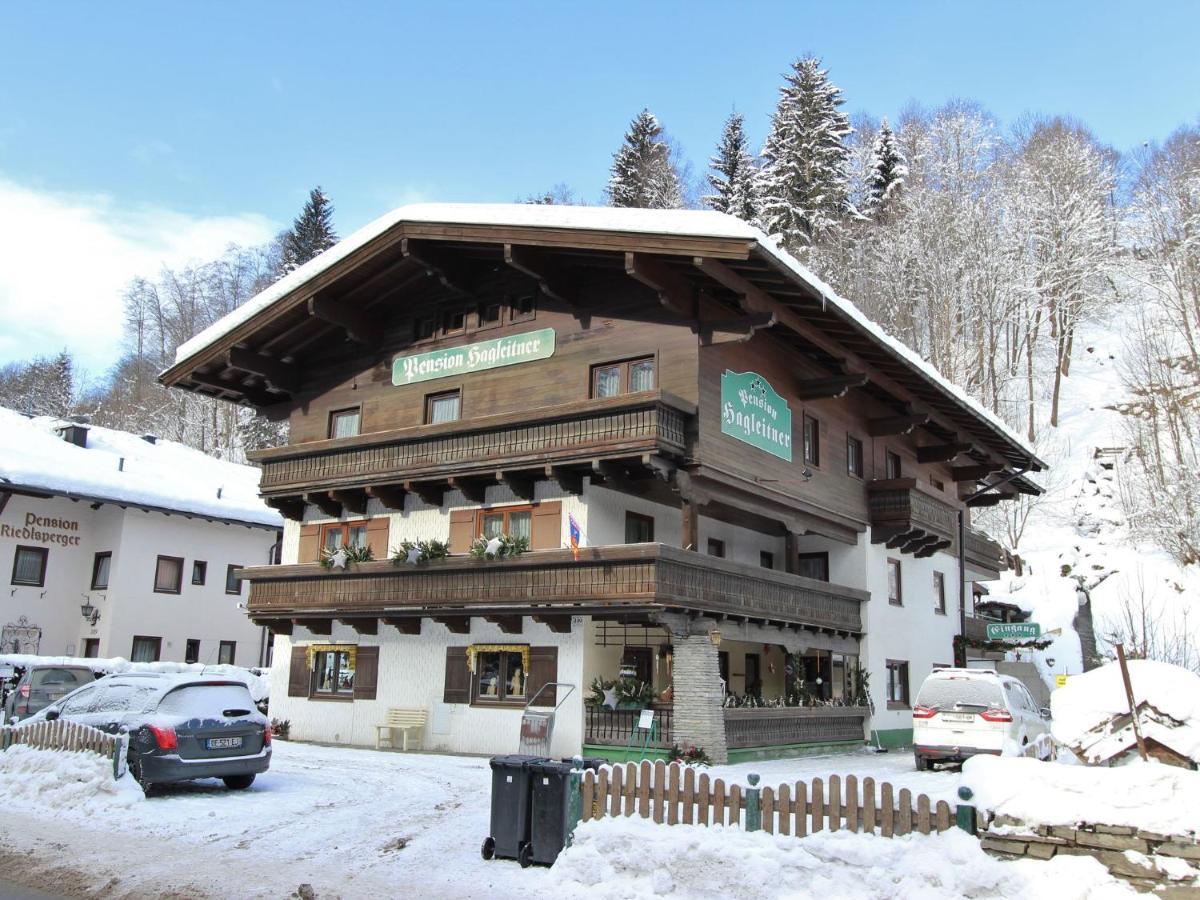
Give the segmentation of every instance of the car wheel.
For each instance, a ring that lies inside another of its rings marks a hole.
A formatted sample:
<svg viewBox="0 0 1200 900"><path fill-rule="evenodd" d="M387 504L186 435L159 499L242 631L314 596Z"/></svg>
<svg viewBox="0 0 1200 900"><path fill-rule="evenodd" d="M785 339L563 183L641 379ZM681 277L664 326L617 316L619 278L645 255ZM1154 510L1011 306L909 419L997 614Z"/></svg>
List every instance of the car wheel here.
<svg viewBox="0 0 1200 900"><path fill-rule="evenodd" d="M154 794L156 787L154 783L144 779L141 765L139 761L135 760L130 760L128 768L129 772L142 789L145 796L149 797Z"/></svg>
<svg viewBox="0 0 1200 900"><path fill-rule="evenodd" d="M247 775L227 776L222 779L226 787L231 790L244 790L250 787L253 783L256 777L253 773Z"/></svg>
<svg viewBox="0 0 1200 900"><path fill-rule="evenodd" d="M932 767L932 762L919 754L914 754L915 762L916 771L929 771Z"/></svg>

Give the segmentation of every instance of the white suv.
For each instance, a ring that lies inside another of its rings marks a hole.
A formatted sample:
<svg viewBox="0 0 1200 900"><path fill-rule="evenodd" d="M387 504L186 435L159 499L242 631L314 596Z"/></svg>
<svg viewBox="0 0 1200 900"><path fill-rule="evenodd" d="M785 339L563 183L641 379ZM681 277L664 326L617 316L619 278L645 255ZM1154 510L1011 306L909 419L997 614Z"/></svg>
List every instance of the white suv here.
<svg viewBox="0 0 1200 900"><path fill-rule="evenodd" d="M1039 709L1026 688L1018 679L997 673L994 669L941 668L933 671L922 684L913 711L913 739L916 767L920 770L932 768L934 762L960 762L975 754L1021 753L1028 744L1035 744L1040 759L1050 756L1048 710Z"/></svg>

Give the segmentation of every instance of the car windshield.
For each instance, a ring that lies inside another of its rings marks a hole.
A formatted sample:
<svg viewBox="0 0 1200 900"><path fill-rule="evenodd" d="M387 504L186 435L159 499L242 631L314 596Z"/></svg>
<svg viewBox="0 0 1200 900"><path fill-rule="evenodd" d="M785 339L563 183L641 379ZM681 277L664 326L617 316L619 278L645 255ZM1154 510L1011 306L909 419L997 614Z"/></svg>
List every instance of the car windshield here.
<svg viewBox="0 0 1200 900"><path fill-rule="evenodd" d="M208 718L227 718L227 711L238 710L228 715L244 715L255 711L255 706L247 687L242 684L195 684L181 687L171 691L159 702L158 713L185 719Z"/></svg>
<svg viewBox="0 0 1200 900"><path fill-rule="evenodd" d="M983 708L1004 707L999 683L979 678L961 677L941 677L928 679L923 685L917 699L917 704L924 707L945 710L957 707L974 707Z"/></svg>
<svg viewBox="0 0 1200 900"><path fill-rule="evenodd" d="M96 703L93 711L99 713L134 712L143 712L152 701L157 689L154 684L131 683L113 683L106 686L102 695Z"/></svg>
<svg viewBox="0 0 1200 900"><path fill-rule="evenodd" d="M95 681L91 671L85 669L65 668L55 668L35 669L31 675L31 684L36 687L48 687L72 689L81 685Z"/></svg>

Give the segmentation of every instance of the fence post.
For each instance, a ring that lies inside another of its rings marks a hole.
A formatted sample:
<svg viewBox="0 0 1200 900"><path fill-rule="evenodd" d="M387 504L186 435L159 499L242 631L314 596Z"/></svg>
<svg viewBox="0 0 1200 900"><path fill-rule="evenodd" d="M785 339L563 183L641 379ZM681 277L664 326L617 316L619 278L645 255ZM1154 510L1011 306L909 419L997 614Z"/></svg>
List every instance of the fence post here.
<svg viewBox="0 0 1200 900"><path fill-rule="evenodd" d="M114 780L118 780L127 772L129 734L126 732L115 735L112 744Z"/></svg>
<svg viewBox="0 0 1200 900"><path fill-rule="evenodd" d="M574 832L582 817L582 793L583 759L579 754L572 758L572 769L568 776L567 793L567 822L565 846L571 846Z"/></svg>
<svg viewBox="0 0 1200 900"><path fill-rule="evenodd" d="M956 826L971 835L977 834L976 821L976 807L972 805L967 805L964 801L970 801L974 795L970 788L964 785L958 788L958 796L965 803L956 806Z"/></svg>
<svg viewBox="0 0 1200 900"><path fill-rule="evenodd" d="M745 796L746 818L746 832L760 831L762 823L760 790L757 786L760 780L760 775L750 773L747 777L750 787L746 789Z"/></svg>

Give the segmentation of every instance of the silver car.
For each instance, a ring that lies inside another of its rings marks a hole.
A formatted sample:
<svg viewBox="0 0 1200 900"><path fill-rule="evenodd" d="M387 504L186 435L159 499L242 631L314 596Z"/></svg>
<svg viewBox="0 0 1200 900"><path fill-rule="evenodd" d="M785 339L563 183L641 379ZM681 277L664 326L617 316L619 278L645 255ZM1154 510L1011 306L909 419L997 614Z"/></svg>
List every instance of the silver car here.
<svg viewBox="0 0 1200 900"><path fill-rule="evenodd" d="M60 665L30 665L23 673L8 695L4 706L4 722L8 723L14 720L22 720L40 711L82 685L93 683L96 677L92 670L82 666Z"/></svg>
<svg viewBox="0 0 1200 900"><path fill-rule="evenodd" d="M257 710L245 682L225 678L192 674L131 673L108 676L78 689L33 717L29 721L63 719L85 724L113 733L128 732L130 738L128 762L130 771L149 795L155 785L204 778L221 778L229 789L248 789L258 774L268 770L271 754L271 731L267 719Z"/></svg>

